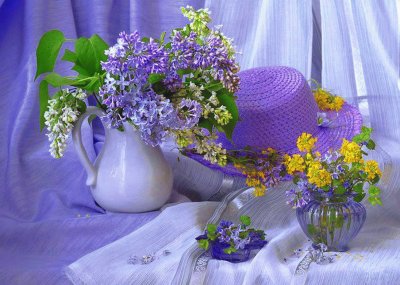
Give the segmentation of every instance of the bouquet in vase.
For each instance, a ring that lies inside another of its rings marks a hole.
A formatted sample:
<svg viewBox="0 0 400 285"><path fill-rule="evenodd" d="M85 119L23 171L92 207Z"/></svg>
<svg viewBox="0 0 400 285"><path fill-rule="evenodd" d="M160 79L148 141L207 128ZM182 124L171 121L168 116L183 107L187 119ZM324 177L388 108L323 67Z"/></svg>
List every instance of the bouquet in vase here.
<svg viewBox="0 0 400 285"><path fill-rule="evenodd" d="M82 37L76 40L66 39L62 32L55 30L47 32L41 39L37 51L37 77L47 72L40 84L40 118L41 128L47 126L51 154L56 158L62 157L67 144L67 138L77 120L85 111L88 105L86 98L93 97L96 101L98 107L106 113L101 119L108 126L122 131L126 128L132 126L139 132L142 140L150 146L159 146L169 135L174 138L179 148L194 146L197 152L213 163L225 165L227 160L226 151L216 141L216 130L223 132L230 138L238 118L238 112L233 93L239 89L238 65L235 60L235 51L232 45L232 40L224 36L219 28L213 29L207 27L211 19L207 9L195 10L191 7L182 8L182 14L191 21L183 28L174 29L168 37L165 32L157 39L142 37L137 31L130 34L121 31L116 43L110 47L97 35L87 38ZM66 48L61 60L73 63L72 70L76 72L77 76L63 76L52 71L62 45L70 41L74 42L74 51ZM50 99L49 86L56 88L55 94Z"/></svg>

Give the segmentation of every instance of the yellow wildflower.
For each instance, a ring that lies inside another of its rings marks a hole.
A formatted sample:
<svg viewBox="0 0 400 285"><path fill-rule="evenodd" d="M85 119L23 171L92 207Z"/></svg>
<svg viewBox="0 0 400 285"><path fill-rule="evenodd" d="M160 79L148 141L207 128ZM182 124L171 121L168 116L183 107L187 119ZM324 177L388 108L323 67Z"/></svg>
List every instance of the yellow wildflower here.
<svg viewBox="0 0 400 285"><path fill-rule="evenodd" d="M290 174L293 174L298 171L299 172L303 172L305 169L305 165L303 157L298 154L294 154L294 155L284 162L287 168L287 172Z"/></svg>
<svg viewBox="0 0 400 285"><path fill-rule="evenodd" d="M365 167L365 172L366 172L368 176L367 176L370 181L374 180L376 176L381 176L382 174L382 173L377 162L373 160L369 160L371 161L367 161Z"/></svg>
<svg viewBox="0 0 400 285"><path fill-rule="evenodd" d="M345 101L344 100L344 99L338 96L335 96L334 100L333 101L333 109L338 112L342 108Z"/></svg>
<svg viewBox="0 0 400 285"><path fill-rule="evenodd" d="M325 110L323 111L331 110L340 111L343 106L344 102L345 102L343 98L339 96L336 96L321 88L319 88L313 91L316 102L320 110Z"/></svg>
<svg viewBox="0 0 400 285"><path fill-rule="evenodd" d="M319 88L314 91L314 97L319 108L319 109L324 110L329 110L331 106L330 107L329 100L330 94L326 91L321 88Z"/></svg>
<svg viewBox="0 0 400 285"><path fill-rule="evenodd" d="M310 164L307 174L308 180L308 181L313 184L314 184L318 187L323 187L329 185L332 181L331 174L325 169L324 169L319 161L315 161L311 163Z"/></svg>
<svg viewBox="0 0 400 285"><path fill-rule="evenodd" d="M325 169L317 169L319 170L311 171L307 174L308 180L310 183L314 184L318 187L323 187L328 185L331 184L332 180L330 173Z"/></svg>
<svg viewBox="0 0 400 285"><path fill-rule="evenodd" d="M300 151L307 152L311 152L311 151L314 147L317 140L318 139L311 136L313 135L306 133L302 133L301 136L298 137L297 142L297 146Z"/></svg>
<svg viewBox="0 0 400 285"><path fill-rule="evenodd" d="M311 153L307 153L305 156L305 164L308 165L314 161L314 159Z"/></svg>
<svg viewBox="0 0 400 285"><path fill-rule="evenodd" d="M351 142L343 138L343 142L341 147L340 152L344 157L344 162L349 163L357 163L362 162L362 154L360 145L354 142Z"/></svg>
<svg viewBox="0 0 400 285"><path fill-rule="evenodd" d="M286 167L290 161L291 157L287 154L285 154L283 158L283 162Z"/></svg>
<svg viewBox="0 0 400 285"><path fill-rule="evenodd" d="M257 197L264 196L266 191L266 186L263 184L259 184L259 185L255 187L254 195Z"/></svg>
<svg viewBox="0 0 400 285"><path fill-rule="evenodd" d="M266 186L256 177L252 176L248 176L246 179L246 185L248 185L250 187L254 187L255 190L254 193L256 197L262 196L264 195L266 190Z"/></svg>

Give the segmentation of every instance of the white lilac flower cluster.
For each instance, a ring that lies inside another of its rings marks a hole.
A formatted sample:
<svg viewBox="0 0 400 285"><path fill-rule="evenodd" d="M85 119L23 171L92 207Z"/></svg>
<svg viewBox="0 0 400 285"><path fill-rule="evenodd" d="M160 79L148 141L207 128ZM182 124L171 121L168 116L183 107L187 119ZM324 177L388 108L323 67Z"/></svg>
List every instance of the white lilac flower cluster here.
<svg viewBox="0 0 400 285"><path fill-rule="evenodd" d="M48 133L47 135L50 142L50 153L54 158L58 158L62 157L67 145L66 143L70 132L71 132L75 122L79 119L79 115L84 111L86 104L82 101L88 96L80 89L71 90L67 89L63 89L56 96L49 100L48 105L48 110L44 113L45 123Z"/></svg>

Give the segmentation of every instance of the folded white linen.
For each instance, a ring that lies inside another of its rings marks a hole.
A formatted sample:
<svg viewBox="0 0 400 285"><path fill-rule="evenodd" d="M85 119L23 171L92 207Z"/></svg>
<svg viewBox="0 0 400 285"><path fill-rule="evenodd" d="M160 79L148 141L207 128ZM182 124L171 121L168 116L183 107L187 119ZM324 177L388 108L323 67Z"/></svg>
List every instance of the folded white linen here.
<svg viewBox="0 0 400 285"><path fill-rule="evenodd" d="M170 284L182 254L192 245L194 238L201 233L208 219L212 215L219 202L203 202L201 203L191 202L189 203L183 203L165 208L161 214L143 227L119 240L89 254L68 266L66 273L69 279L75 284ZM145 255L154 253L160 257L150 263L145 265L140 262L136 264L129 264L128 259L132 256L136 256L141 257ZM167 250L171 253L166 256L162 256L163 250Z"/></svg>

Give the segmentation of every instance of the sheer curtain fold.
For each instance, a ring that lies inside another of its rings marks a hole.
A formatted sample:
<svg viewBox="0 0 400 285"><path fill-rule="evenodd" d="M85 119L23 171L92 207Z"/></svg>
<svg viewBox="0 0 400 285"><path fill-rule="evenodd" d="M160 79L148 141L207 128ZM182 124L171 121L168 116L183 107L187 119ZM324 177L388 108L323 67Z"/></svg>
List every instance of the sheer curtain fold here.
<svg viewBox="0 0 400 285"><path fill-rule="evenodd" d="M300 1L291 0L287 1L259 0L249 1L231 1L227 0L217 1L207 0L205 4L212 12L213 20L213 24L222 24L224 33L228 36L234 38L237 49L240 53L237 57L242 70L254 67L272 65L284 65L291 66L301 71L308 79L311 75L311 63L313 23L312 18L312 0Z"/></svg>
<svg viewBox="0 0 400 285"><path fill-rule="evenodd" d="M399 64L400 51L399 46L399 1L375 1L371 0L363 1L341 1L321 0L322 54L322 85L331 87L336 93L344 95L351 102L358 103L365 117L374 128L376 134L398 140L400 139L400 105Z"/></svg>

